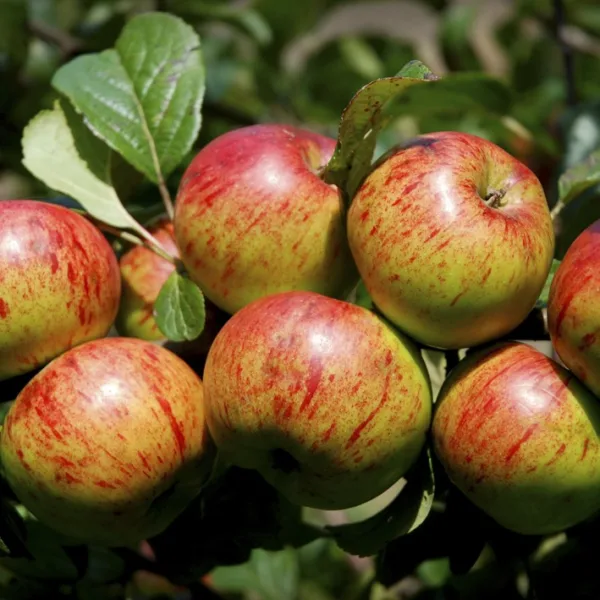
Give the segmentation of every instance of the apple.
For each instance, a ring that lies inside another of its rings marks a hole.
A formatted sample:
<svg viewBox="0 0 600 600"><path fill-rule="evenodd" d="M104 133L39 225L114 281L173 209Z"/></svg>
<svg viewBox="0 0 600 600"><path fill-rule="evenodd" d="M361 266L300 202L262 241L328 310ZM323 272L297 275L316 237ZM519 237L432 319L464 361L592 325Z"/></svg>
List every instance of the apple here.
<svg viewBox="0 0 600 600"><path fill-rule="evenodd" d="M548 327L553 345L560 358L590 390L600 397L600 304L596 304L600 299L600 219L582 232L569 248L555 275L550 288L548 307Z"/></svg>
<svg viewBox="0 0 600 600"><path fill-rule="evenodd" d="M573 375L550 358L528 345L513 342L497 344L469 356L454 369L443 385L436 402L432 430L435 451L452 482L476 505L507 529L523 534L551 534L572 526L591 516L600 509L600 403Z"/></svg>
<svg viewBox="0 0 600 600"><path fill-rule="evenodd" d="M420 354L409 339L391 329L373 313L360 307L312 292L285 292L254 301L233 316L218 334L209 352L204 373L205 401L208 427L224 459L242 468L253 468L293 503L323 509L342 509L361 504L381 494L406 473L421 452L430 422L432 398L429 379Z"/></svg>
<svg viewBox="0 0 600 600"><path fill-rule="evenodd" d="M147 341L115 337L88 342L66 352L46 366L25 386L8 412L0 438L0 454L6 478L18 498L29 511L47 526L86 543L110 546L130 545L162 532L199 492L212 467L213 447L205 425L202 382L186 364L171 352Z"/></svg>
<svg viewBox="0 0 600 600"><path fill-rule="evenodd" d="M270 124L245 127L227 133L212 141L198 153L185 172L178 190L174 222L176 239L183 262L191 277L217 306L231 314L256 299L283 291L308 290L335 297L345 297L356 283L358 278L347 243L340 192L335 186L326 184L319 176L319 170L329 161L335 146L335 140L290 126Z"/></svg>
<svg viewBox="0 0 600 600"><path fill-rule="evenodd" d="M31 371L65 351L85 341L103 337L107 334L117 314L121 288L118 262L108 242L99 230L82 216L66 208L42 202L27 200L0 201L0 380Z"/></svg>
<svg viewBox="0 0 600 600"><path fill-rule="evenodd" d="M205 300L206 321L204 330L197 339L187 342L170 342L159 329L154 316L154 304L163 285L175 269L175 265L144 246L135 246L124 254L119 261L122 280L122 292L119 310L115 324L119 335L157 342L177 354L198 372L202 372L208 351L212 342L228 316L208 300ZM173 223L163 217L147 229L173 257L179 258L179 254L174 238Z"/></svg>
<svg viewBox="0 0 600 600"><path fill-rule="evenodd" d="M144 246L135 246L120 257L119 263L122 280L122 291L121 300L115 325L120 335L152 341L164 340L165 336L158 327L153 315L154 303L163 285L175 269L175 265L148 248ZM170 255L176 258L180 256L175 242L172 221L162 218L147 229Z"/></svg>
<svg viewBox="0 0 600 600"><path fill-rule="evenodd" d="M422 135L383 156L374 166L356 193L348 213L348 235L351 250L366 288L383 314L406 333L425 345L441 348L471 347L501 337L521 323L534 306L548 274L554 251L554 233L545 195L537 178L528 168L493 143L475 136L456 132L441 132Z"/></svg>

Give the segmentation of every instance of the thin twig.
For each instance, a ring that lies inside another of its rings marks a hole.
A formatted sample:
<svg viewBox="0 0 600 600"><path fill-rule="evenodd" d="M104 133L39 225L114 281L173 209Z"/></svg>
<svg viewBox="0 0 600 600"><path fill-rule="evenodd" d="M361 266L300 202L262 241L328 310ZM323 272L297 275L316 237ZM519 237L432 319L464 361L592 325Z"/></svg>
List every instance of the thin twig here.
<svg viewBox="0 0 600 600"><path fill-rule="evenodd" d="M95 218L88 214L84 215L91 221L101 230L123 240L139 246L144 246L172 264L178 266L179 261L168 252L157 239L145 230L140 231L140 234L146 239L144 240L137 236L125 231L107 224Z"/></svg>
<svg viewBox="0 0 600 600"><path fill-rule="evenodd" d="M575 82L574 63L574 57L572 47L566 42L562 33L565 26L565 17L563 0L553 0L554 12L554 35L562 53L567 92L567 101L569 105L573 105L577 102Z"/></svg>
<svg viewBox="0 0 600 600"><path fill-rule="evenodd" d="M556 219L565 207L565 204L561 201L559 199L555 205L550 212L550 214L552 221L555 221Z"/></svg>
<svg viewBox="0 0 600 600"><path fill-rule="evenodd" d="M67 58L79 52L83 47L83 42L77 38L74 37L67 32L51 26L46 23L34 20L29 23L29 29L32 34L39 39L58 47L64 58Z"/></svg>

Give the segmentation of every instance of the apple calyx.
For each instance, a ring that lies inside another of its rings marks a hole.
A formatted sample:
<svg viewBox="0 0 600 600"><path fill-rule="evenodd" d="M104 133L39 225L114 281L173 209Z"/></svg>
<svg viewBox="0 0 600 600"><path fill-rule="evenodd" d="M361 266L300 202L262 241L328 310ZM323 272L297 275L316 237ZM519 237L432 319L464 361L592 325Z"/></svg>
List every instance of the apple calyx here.
<svg viewBox="0 0 600 600"><path fill-rule="evenodd" d="M281 448L278 448L271 451L272 467L283 472L283 473L288 474L301 470L299 461L287 451Z"/></svg>

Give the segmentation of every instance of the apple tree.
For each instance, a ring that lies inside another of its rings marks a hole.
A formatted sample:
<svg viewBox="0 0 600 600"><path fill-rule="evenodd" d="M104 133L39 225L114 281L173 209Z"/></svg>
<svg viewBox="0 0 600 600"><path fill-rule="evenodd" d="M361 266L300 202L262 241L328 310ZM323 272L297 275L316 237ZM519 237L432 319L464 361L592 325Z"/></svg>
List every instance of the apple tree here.
<svg viewBox="0 0 600 600"><path fill-rule="evenodd" d="M6 0L0 4L0 129L4 140L0 153L0 598L325 600L588 598L600 595L594 556L600 506L600 311L594 308L600 286L598 204L600 129L597 83L589 74L599 67L600 9L587 2L472 3L450 2L282 2Z"/></svg>

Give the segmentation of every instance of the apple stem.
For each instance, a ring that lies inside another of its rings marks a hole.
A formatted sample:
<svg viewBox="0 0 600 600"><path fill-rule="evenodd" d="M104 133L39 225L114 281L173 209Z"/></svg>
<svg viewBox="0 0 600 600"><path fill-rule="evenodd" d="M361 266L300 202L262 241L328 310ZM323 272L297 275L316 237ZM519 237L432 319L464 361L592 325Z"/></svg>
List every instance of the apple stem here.
<svg viewBox="0 0 600 600"><path fill-rule="evenodd" d="M504 198L506 193L505 190L490 190L485 197L484 201L489 207L494 208L502 207L504 203L502 201Z"/></svg>

